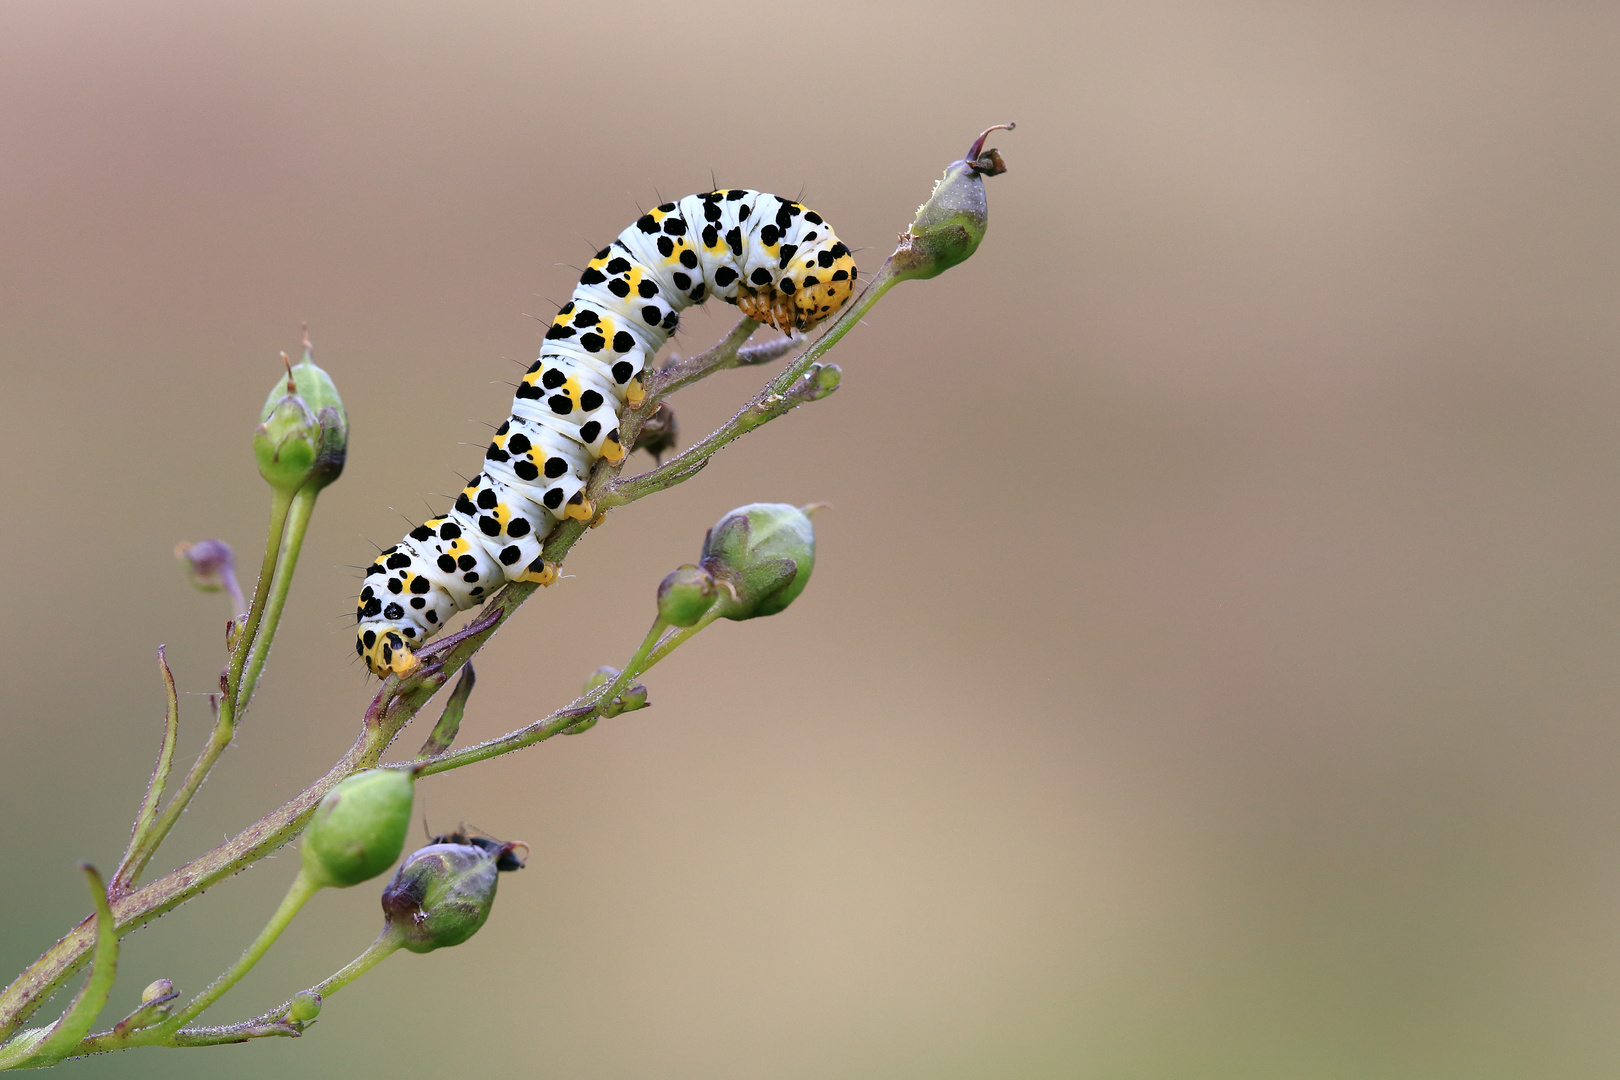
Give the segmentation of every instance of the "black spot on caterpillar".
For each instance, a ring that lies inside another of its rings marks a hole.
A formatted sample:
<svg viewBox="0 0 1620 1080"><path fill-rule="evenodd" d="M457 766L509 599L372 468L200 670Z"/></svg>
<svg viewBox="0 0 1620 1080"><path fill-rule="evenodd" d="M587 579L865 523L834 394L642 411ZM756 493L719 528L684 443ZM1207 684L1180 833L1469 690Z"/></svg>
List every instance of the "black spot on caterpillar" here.
<svg viewBox="0 0 1620 1080"><path fill-rule="evenodd" d="M543 538L565 517L589 520L596 511L582 494L590 466L600 456L617 463L627 453L619 438L619 412L644 398L640 373L678 325L680 310L714 296L735 305L746 315L785 331L807 329L840 309L853 293L857 271L850 251L818 214L778 196L740 188L692 195L647 212L592 258L572 296L553 320L539 356L515 392L512 410L487 449L483 466L446 513L411 530L399 543L382 551L368 569L358 601L356 650L374 674L409 673L419 664L414 651L441 630L451 615L480 603L507 581L552 582L557 572L540 555Z"/></svg>

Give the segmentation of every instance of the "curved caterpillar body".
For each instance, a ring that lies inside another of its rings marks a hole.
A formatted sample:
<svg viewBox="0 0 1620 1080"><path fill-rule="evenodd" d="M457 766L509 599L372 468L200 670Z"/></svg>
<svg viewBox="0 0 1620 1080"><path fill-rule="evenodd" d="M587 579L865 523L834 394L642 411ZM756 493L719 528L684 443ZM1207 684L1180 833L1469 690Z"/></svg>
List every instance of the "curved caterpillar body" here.
<svg viewBox="0 0 1620 1080"><path fill-rule="evenodd" d="M596 511L582 491L594 459L622 460L628 450L619 441L619 411L643 401L642 370L678 325L680 310L715 296L735 305L747 315L784 331L807 329L838 310L851 296L857 273L851 253L819 215L792 201L747 189L730 189L692 195L646 213L590 260L571 299L552 321L544 345L516 391L511 414L486 450L484 470L470 481L447 514L429 520L380 554L367 571L358 602L358 652L374 675L407 674L419 664L413 650L440 631L451 614L482 602L506 581L552 582L557 570L540 555L542 541L555 522L570 517L589 521Z"/></svg>

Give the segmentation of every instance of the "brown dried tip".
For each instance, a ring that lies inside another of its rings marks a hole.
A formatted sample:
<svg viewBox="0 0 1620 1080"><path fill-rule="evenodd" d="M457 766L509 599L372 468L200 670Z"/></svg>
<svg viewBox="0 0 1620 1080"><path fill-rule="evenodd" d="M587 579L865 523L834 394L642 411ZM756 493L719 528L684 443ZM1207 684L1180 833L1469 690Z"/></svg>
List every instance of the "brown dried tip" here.
<svg viewBox="0 0 1620 1080"><path fill-rule="evenodd" d="M985 151L983 147L988 135L995 130L1015 130L1016 126L1015 121L1000 125L995 125L982 132L971 146L964 159L976 174L992 176L999 175L1006 171L1006 167L996 148Z"/></svg>

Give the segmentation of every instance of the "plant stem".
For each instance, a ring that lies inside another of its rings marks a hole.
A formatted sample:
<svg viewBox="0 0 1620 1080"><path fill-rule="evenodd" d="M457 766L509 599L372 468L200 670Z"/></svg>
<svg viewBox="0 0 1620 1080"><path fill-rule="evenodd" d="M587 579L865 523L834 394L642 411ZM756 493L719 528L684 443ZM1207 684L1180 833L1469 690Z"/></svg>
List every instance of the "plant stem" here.
<svg viewBox="0 0 1620 1080"><path fill-rule="evenodd" d="M154 824L146 832L139 844L132 844L115 877L115 885L122 891L132 887L142 871L161 845L233 737L237 694L243 667L263 616L281 551L286 522L295 497L280 489L274 489L265 552L252 601L244 623L238 631L225 675L224 695L209 741L187 774L179 790ZM0 1034L4 1033L5 1025L0 1023Z"/></svg>
<svg viewBox="0 0 1620 1080"><path fill-rule="evenodd" d="M386 928L376 940L361 954L337 972L310 989L324 999L364 974L401 947L403 942L399 935Z"/></svg>
<svg viewBox="0 0 1620 1080"><path fill-rule="evenodd" d="M159 757L150 780L147 793L137 817L126 852L111 880L111 889L116 892L126 892L133 884L132 861L137 851L143 847L155 821L171 769L178 736L178 702L174 678L166 662L164 648L159 646L158 661L166 695L166 724Z"/></svg>
<svg viewBox="0 0 1620 1080"><path fill-rule="evenodd" d="M96 870L87 863L79 866L85 874L95 909L94 924L96 928L92 968L84 986L60 1019L39 1038L26 1044L0 1048L0 1069L52 1065L73 1054L105 1005L116 977L119 943L105 885Z"/></svg>
<svg viewBox="0 0 1620 1080"><path fill-rule="evenodd" d="M241 719L254 692L275 635L297 565L303 541L319 492L318 488L306 485L294 496L274 567L262 629L254 635L244 674L234 690L233 723Z"/></svg>
<svg viewBox="0 0 1620 1080"><path fill-rule="evenodd" d="M238 633L227 670L226 687L226 701L222 703L221 716L229 714L234 718L236 695L245 661L263 615L272 580L281 549L286 520L293 500L292 494L278 488L273 490L272 506L267 541L253 599L249 606L246 621Z"/></svg>
<svg viewBox="0 0 1620 1080"><path fill-rule="evenodd" d="M159 1027L165 1036L184 1026L214 1003L249 971L270 947L305 904L321 888L301 868L280 904L258 936L234 965L220 976L183 1010Z"/></svg>

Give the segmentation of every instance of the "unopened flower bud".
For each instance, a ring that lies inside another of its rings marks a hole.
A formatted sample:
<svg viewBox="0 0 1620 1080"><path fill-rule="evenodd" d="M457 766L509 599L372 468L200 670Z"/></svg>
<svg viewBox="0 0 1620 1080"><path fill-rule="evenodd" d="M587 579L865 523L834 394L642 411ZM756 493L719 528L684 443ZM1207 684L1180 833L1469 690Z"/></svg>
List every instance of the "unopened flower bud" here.
<svg viewBox="0 0 1620 1080"><path fill-rule="evenodd" d="M176 545L174 552L176 558L186 563L192 585L203 591L219 591L225 588L227 578L234 578L234 558L232 550L226 542L218 539L208 539L194 543L181 542Z"/></svg>
<svg viewBox="0 0 1620 1080"><path fill-rule="evenodd" d="M582 694L587 695L612 681L619 673L619 669L608 665L604 665L594 670L584 683Z"/></svg>
<svg viewBox="0 0 1620 1080"><path fill-rule="evenodd" d="M621 693L618 699L622 712L635 711L646 706L648 699L648 691L644 685L638 683L631 686Z"/></svg>
<svg viewBox="0 0 1620 1080"><path fill-rule="evenodd" d="M305 871L320 886L349 887L384 872L400 856L409 827L413 796L414 775L407 769L378 768L350 776L328 793L317 808L304 835L301 860Z"/></svg>
<svg viewBox="0 0 1620 1080"><path fill-rule="evenodd" d="M253 443L261 474L274 488L293 493L307 483L318 489L336 480L344 468L348 432L346 413L331 377L313 362L311 346L306 332L303 359L296 365L288 365L286 378L279 378L266 401Z"/></svg>
<svg viewBox="0 0 1620 1080"><path fill-rule="evenodd" d="M173 1004L179 997L170 979L160 978L147 985L142 992L139 1005L127 1016L116 1024L114 1030L120 1035L150 1027L167 1018L173 1009Z"/></svg>
<svg viewBox="0 0 1620 1080"><path fill-rule="evenodd" d="M987 206L982 177L997 175L1006 170L997 149L984 150L984 142L992 131L1000 129L1012 130L1015 125L995 125L980 135L963 159L950 164L927 201L919 207L916 218L902 238L902 246L894 257L906 278L930 278L970 258L981 241L987 226Z"/></svg>
<svg viewBox="0 0 1620 1080"><path fill-rule="evenodd" d="M694 565L685 565L670 573L660 584L657 591L657 605L660 618L668 624L682 628L694 626L713 605L717 593L714 579L708 571Z"/></svg>
<svg viewBox="0 0 1620 1080"><path fill-rule="evenodd" d="M226 592L234 612L241 613L245 606L234 571L234 555L229 545L221 539L208 539L195 543L179 542L174 549L176 558L186 563L189 577L194 586L205 592Z"/></svg>
<svg viewBox="0 0 1620 1080"><path fill-rule="evenodd" d="M808 376L813 382L812 400L820 400L828 396L837 389L841 381L841 369L837 364L814 365Z"/></svg>
<svg viewBox="0 0 1620 1080"><path fill-rule="evenodd" d="M744 506L723 517L706 537L700 566L714 578L721 591L717 601L726 617L737 621L781 612L803 591L813 569L815 556L814 530L806 513L790 504L762 504Z"/></svg>
<svg viewBox="0 0 1620 1080"><path fill-rule="evenodd" d="M288 1023L299 1025L306 1024L316 1018L321 1010L323 1002L322 996L314 991L306 990L293 995L285 1019Z"/></svg>
<svg viewBox="0 0 1620 1080"><path fill-rule="evenodd" d="M646 451L654 458L655 462L660 462L663 454L671 450L676 446L678 431L674 415L667 403L660 403L650 416L644 421L637 435L633 448Z"/></svg>
<svg viewBox="0 0 1620 1080"><path fill-rule="evenodd" d="M514 866L514 862L503 858L523 845L494 842L479 843L436 843L418 850L406 859L382 894L382 906L388 926L404 947L419 954L464 942L480 929L490 914L501 868Z"/></svg>

